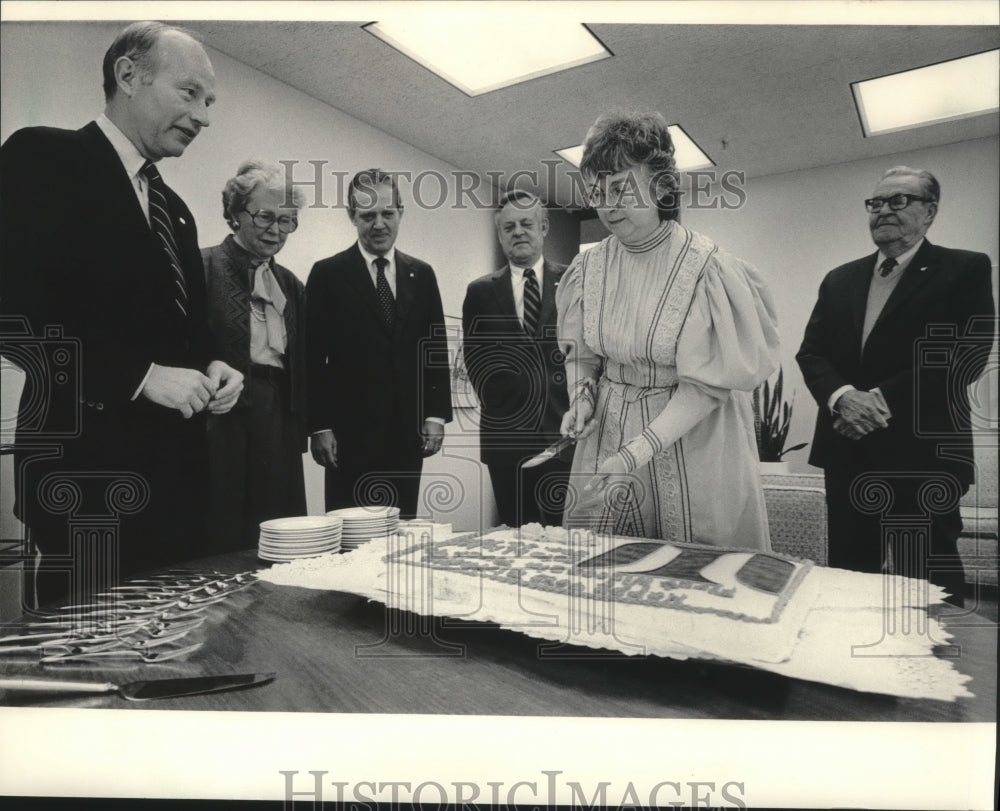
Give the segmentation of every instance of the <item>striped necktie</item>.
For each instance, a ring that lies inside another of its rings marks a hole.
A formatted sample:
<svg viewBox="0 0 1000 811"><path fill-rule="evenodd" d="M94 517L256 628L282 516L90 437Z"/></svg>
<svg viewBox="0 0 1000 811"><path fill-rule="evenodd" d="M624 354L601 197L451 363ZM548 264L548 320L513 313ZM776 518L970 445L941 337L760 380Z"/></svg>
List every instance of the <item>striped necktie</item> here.
<svg viewBox="0 0 1000 811"><path fill-rule="evenodd" d="M187 294L185 277L181 266L177 244L167 205L165 184L155 165L148 160L140 170L148 184L149 219L152 230L158 236L171 264L174 284L174 301L183 316L187 317Z"/></svg>
<svg viewBox="0 0 1000 811"><path fill-rule="evenodd" d="M529 268L524 270L523 324L525 332L529 335L536 335L539 319L541 300L539 286L533 269Z"/></svg>
<svg viewBox="0 0 1000 811"><path fill-rule="evenodd" d="M879 272L882 277L886 277L894 270L898 263L896 259L891 257L889 257L884 260L879 269Z"/></svg>
<svg viewBox="0 0 1000 811"><path fill-rule="evenodd" d="M385 274L385 270L390 262L384 257L377 257L374 261L377 271L376 289L377 297L384 323L389 330L393 329L395 318L395 300Z"/></svg>

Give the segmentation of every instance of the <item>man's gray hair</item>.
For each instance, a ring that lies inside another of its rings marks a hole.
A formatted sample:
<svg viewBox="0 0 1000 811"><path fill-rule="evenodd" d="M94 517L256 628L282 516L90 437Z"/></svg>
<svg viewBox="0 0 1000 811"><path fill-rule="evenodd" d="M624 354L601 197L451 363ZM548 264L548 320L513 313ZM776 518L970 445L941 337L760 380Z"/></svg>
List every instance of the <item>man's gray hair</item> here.
<svg viewBox="0 0 1000 811"><path fill-rule="evenodd" d="M918 178L923 188L923 194L936 202L940 202L941 192L941 188L939 182L933 174L926 170L918 169L903 165L899 165L886 170L882 177L882 181L889 177L900 176L912 176Z"/></svg>
<svg viewBox="0 0 1000 811"><path fill-rule="evenodd" d="M259 159L248 159L240 165L235 176L228 180L222 192L222 197L224 217L231 228L235 231L238 212L245 210L248 199L256 189L262 186L267 190L285 191L284 203L289 203L297 209L301 209L305 202L304 194L301 188L294 185L285 169L274 164Z"/></svg>
<svg viewBox="0 0 1000 811"><path fill-rule="evenodd" d="M519 210L528 210L537 205L539 208L541 221L548 221L548 215L547 210L539 197L533 193L524 190L514 189L502 194L495 213L495 220L497 220L505 207L510 205Z"/></svg>

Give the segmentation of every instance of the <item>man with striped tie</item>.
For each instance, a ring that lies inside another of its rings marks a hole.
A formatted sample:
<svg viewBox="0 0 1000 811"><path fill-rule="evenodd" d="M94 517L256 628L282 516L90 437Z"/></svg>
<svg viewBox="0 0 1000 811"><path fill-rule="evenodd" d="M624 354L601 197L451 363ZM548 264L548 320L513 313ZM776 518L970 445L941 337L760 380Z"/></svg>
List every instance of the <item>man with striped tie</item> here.
<svg viewBox="0 0 1000 811"><path fill-rule="evenodd" d="M523 469L520 464L560 438L560 419L568 408L565 376L556 339L555 291L566 267L547 261L542 254L550 222L538 196L516 189L503 196L495 218L499 243L509 263L469 284L463 306L464 356L469 376L481 404L480 427L481 458L489 470L500 522L513 527L536 521L547 525L561 525L567 479L572 460L572 449L537 467Z"/></svg>
<svg viewBox="0 0 1000 811"><path fill-rule="evenodd" d="M39 602L101 586L131 572L188 558L200 551L206 446L204 413L224 413L237 401L243 377L229 366L207 356L204 277L193 217L181 199L165 184L156 166L161 157L179 157L208 121L207 110L214 100L214 74L207 54L189 32L156 22L141 22L124 28L104 56L103 75L106 108L97 120L76 131L34 126L14 133L2 147L3 312L5 319L4 353L26 370L16 438L16 513L26 524L39 555L36 592ZM22 347L35 340L41 363L27 362Z"/></svg>

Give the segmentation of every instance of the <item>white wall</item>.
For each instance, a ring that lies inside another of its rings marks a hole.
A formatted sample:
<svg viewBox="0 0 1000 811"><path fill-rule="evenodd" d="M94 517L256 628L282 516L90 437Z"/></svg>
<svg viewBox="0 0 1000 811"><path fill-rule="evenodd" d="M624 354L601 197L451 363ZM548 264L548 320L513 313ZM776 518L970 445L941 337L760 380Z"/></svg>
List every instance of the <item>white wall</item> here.
<svg viewBox="0 0 1000 811"><path fill-rule="evenodd" d="M216 74L218 103L210 109L211 126L200 134L181 159L166 159L159 164L164 178L185 200L197 219L202 246L216 245L229 231L222 217L221 188L244 158L254 156L275 160L293 159L303 162L295 179L313 179L313 170L307 161L326 161L330 171L353 172L373 166L416 174L432 170L447 176L456 168L212 49L208 49ZM105 23L25 23L0 26L0 104L0 141L23 126L42 125L77 128L92 120L103 108L100 60L121 26ZM404 183L402 189L406 206L397 247L430 262L435 268L446 314L460 316L466 283L496 266L496 241L491 211L421 209ZM313 263L350 245L357 236L343 208L337 208L338 192L332 174L327 174L321 200L327 207L304 209L298 229L277 259L305 280ZM463 478L466 495L454 516L441 518L469 528L480 524L478 464L464 460L434 459L427 473L452 470ZM322 472L307 456L305 464L310 512L322 511ZM8 368L3 373L3 415L16 411L17 381ZM448 441L456 454L469 443L467 418L450 427ZM9 465L4 467L3 514L10 512ZM425 201L437 197L438 187L431 181L420 187ZM0 529L0 537L12 537L9 522ZM317 202L306 187L308 205ZM487 484L486 501L493 499Z"/></svg>
<svg viewBox="0 0 1000 811"><path fill-rule="evenodd" d="M940 245L988 253L994 266L994 300L998 257L998 138L992 137L873 159L748 180L746 205L736 211L683 209L683 224L711 237L721 246L753 263L767 278L776 303L782 339L782 359L786 386L795 390L795 407L788 445L811 440L816 408L794 360L821 281L828 271L841 264L874 252L862 200L870 196L884 169L901 164L930 170L942 184L942 200L936 220L928 233L928 240ZM808 447L787 456L793 470L808 471Z"/></svg>

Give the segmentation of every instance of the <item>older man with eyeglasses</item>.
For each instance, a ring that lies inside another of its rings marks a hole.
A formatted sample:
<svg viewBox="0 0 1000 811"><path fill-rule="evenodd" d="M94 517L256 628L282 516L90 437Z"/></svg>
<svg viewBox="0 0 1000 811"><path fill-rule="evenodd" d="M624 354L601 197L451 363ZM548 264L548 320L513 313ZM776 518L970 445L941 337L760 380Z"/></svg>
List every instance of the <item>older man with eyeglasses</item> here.
<svg viewBox="0 0 1000 811"><path fill-rule="evenodd" d="M891 572L925 579L946 589L949 601L961 606L965 580L956 545L962 526L957 503L974 478L970 404L965 390L984 370L994 334L990 258L984 254L935 246L924 238L937 213L941 196L939 183L930 172L900 165L885 172L871 198L864 200L876 253L838 267L824 278L797 357L806 383L820 407L809 462L824 468L827 492L830 566L869 572Z"/></svg>

